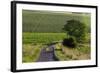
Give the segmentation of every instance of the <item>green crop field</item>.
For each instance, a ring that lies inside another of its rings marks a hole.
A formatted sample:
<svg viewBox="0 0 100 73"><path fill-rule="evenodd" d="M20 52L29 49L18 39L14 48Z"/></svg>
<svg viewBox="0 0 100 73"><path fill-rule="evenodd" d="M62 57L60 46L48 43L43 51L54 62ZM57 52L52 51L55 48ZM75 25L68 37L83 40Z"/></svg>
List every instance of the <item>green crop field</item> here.
<svg viewBox="0 0 100 73"><path fill-rule="evenodd" d="M28 32L27 33L23 33L23 43L25 44L29 43L28 44L30 43L35 44L39 43L44 44L49 44L55 42L59 42L63 40L65 37L66 39L66 33L33 33L29 32L31 33Z"/></svg>
<svg viewBox="0 0 100 73"><path fill-rule="evenodd" d="M22 62L37 62L37 60L39 57L40 53L43 48L48 46L49 45L53 43L57 42L59 43L55 45L55 50L56 56L62 61L63 60L82 59L80 58L84 59L90 59L90 35L91 34L87 35L87 42L83 44L84 43L79 43L82 45L79 45L76 49L72 49L72 50L65 47L61 45L61 43L63 40L63 39L68 37L67 33L63 30L64 25L68 22L66 21L73 19L78 20L86 24L87 25L87 29L88 31L86 32L90 33L90 27L91 23L90 18L90 14L86 13L76 13L72 12L74 13L69 12L71 13L65 12L67 13L63 12L65 13L60 12L56 13L58 12L46 11L37 11L31 10L33 11L29 10L22 10L22 25L23 23L22 29L23 33L22 34L23 51L22 56L23 56L22 58ZM61 48L63 48L65 52L63 52ZM80 55L80 57L79 56L75 57L75 55ZM73 54L69 54L69 53L73 53L74 51L74 56ZM57 49L59 48L61 50L56 50ZM47 51L49 49L48 47ZM87 56L89 57L84 57ZM59 45L60 43L60 47ZM80 49L81 48L83 49Z"/></svg>
<svg viewBox="0 0 100 73"><path fill-rule="evenodd" d="M23 21L23 32L47 32L45 33L49 32L53 33L52 32L56 33L61 32L59 33L64 32L62 28L63 28L67 21L73 19L78 20L86 24L89 29L90 27L90 23L91 25L90 20L90 14L85 14L71 13L70 14L66 12L67 13L62 13L58 12L60 13L55 12L57 13L46 11L34 11L24 10L22 11Z"/></svg>

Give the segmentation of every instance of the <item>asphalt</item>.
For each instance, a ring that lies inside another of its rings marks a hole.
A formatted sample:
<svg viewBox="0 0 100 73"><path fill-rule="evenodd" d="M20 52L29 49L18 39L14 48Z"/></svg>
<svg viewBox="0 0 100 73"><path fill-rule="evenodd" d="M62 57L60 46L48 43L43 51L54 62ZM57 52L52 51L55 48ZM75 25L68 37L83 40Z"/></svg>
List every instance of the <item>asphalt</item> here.
<svg viewBox="0 0 100 73"><path fill-rule="evenodd" d="M40 53L40 55L37 61L38 62L42 62L51 61L55 61L54 56L54 46L53 45L48 47L49 49L49 51L46 50L46 48L43 48Z"/></svg>

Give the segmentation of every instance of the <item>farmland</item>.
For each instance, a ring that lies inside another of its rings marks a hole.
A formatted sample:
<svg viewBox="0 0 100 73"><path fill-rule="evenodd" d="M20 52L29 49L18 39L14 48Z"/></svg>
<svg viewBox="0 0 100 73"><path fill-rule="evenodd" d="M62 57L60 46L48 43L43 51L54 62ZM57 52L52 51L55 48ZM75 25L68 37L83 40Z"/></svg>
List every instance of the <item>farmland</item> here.
<svg viewBox="0 0 100 73"><path fill-rule="evenodd" d="M87 26L87 28L90 28L90 23L91 25L90 20L90 14L75 14L77 13L70 14L66 12L67 13L62 13L58 12L60 13L56 13L52 12L54 13L47 11L49 12L45 11L35 11L23 10L23 14L22 12L23 16L23 32L40 32L38 33L42 32L49 33L47 32L56 33L61 33L65 31L62 29L68 20L69 20L73 19L78 20L85 23Z"/></svg>
<svg viewBox="0 0 100 73"><path fill-rule="evenodd" d="M56 13L58 12L43 11L39 11L23 10L22 13L22 26L23 24L22 31L23 31L22 36L22 41L23 45L22 50L22 62L28 63L29 62L37 62L39 58L40 54L43 49L45 49L45 52L48 52L50 48L48 47L53 44L55 52L56 57L60 60L58 61L77 60L81 60L90 59L90 55L91 51L90 46L90 24L91 26L90 19L90 14L86 13L68 13L66 12L62 13L60 12ZM77 47L73 49L73 48L66 47L62 45L63 38L64 39L68 37L68 35L63 29L64 26L68 20L71 20L72 19L78 20L86 24L87 32L88 32L87 37L87 41L86 39L85 43L81 43L79 42Z"/></svg>
<svg viewBox="0 0 100 73"><path fill-rule="evenodd" d="M62 38L66 38L66 33L31 33L27 32L29 33L23 33L23 44L31 43L32 44L38 44L36 43L40 44L38 43L43 44L49 44L54 42L58 42L62 40L64 39Z"/></svg>
<svg viewBox="0 0 100 73"><path fill-rule="evenodd" d="M66 33L33 33L29 32L31 33L27 32L28 33L24 32L23 35L23 54L24 52L23 58L23 62L32 62L37 60L39 56L40 51L45 47L48 47L46 46L52 44L50 43L61 42L65 37L66 39Z"/></svg>

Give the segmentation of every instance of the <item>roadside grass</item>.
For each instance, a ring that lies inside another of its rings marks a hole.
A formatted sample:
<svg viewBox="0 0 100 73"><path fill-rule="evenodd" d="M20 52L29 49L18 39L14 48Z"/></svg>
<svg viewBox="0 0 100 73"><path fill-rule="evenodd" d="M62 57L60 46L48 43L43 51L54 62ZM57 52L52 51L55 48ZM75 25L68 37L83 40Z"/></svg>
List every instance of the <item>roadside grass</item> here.
<svg viewBox="0 0 100 73"><path fill-rule="evenodd" d="M42 49L41 50L42 46L43 45L37 45L27 44L23 44L23 48L22 53L23 51L22 58L22 62L24 63L33 62L37 61L37 60L39 56L39 54Z"/></svg>
<svg viewBox="0 0 100 73"><path fill-rule="evenodd" d="M90 45L91 44L79 44L77 48L80 52L85 53L90 53L91 52Z"/></svg>
<svg viewBox="0 0 100 73"><path fill-rule="evenodd" d="M66 47L62 45L59 46L59 44L56 44L55 49L55 54L57 58L61 61L75 60L85 60L90 59L90 51L91 53L90 45L88 44L79 44L79 46L75 48L72 48ZM61 44L61 43L60 42L60 44ZM59 49L59 50L58 51L58 49Z"/></svg>

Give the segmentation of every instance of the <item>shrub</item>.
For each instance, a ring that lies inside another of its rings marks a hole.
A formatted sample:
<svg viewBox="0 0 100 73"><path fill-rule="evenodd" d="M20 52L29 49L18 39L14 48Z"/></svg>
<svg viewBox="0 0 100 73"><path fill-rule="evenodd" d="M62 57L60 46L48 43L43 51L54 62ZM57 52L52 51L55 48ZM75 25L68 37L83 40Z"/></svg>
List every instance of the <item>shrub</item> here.
<svg viewBox="0 0 100 73"><path fill-rule="evenodd" d="M75 48L77 45L76 39L74 37L70 37L68 38L63 40L62 44L65 46L73 48Z"/></svg>

